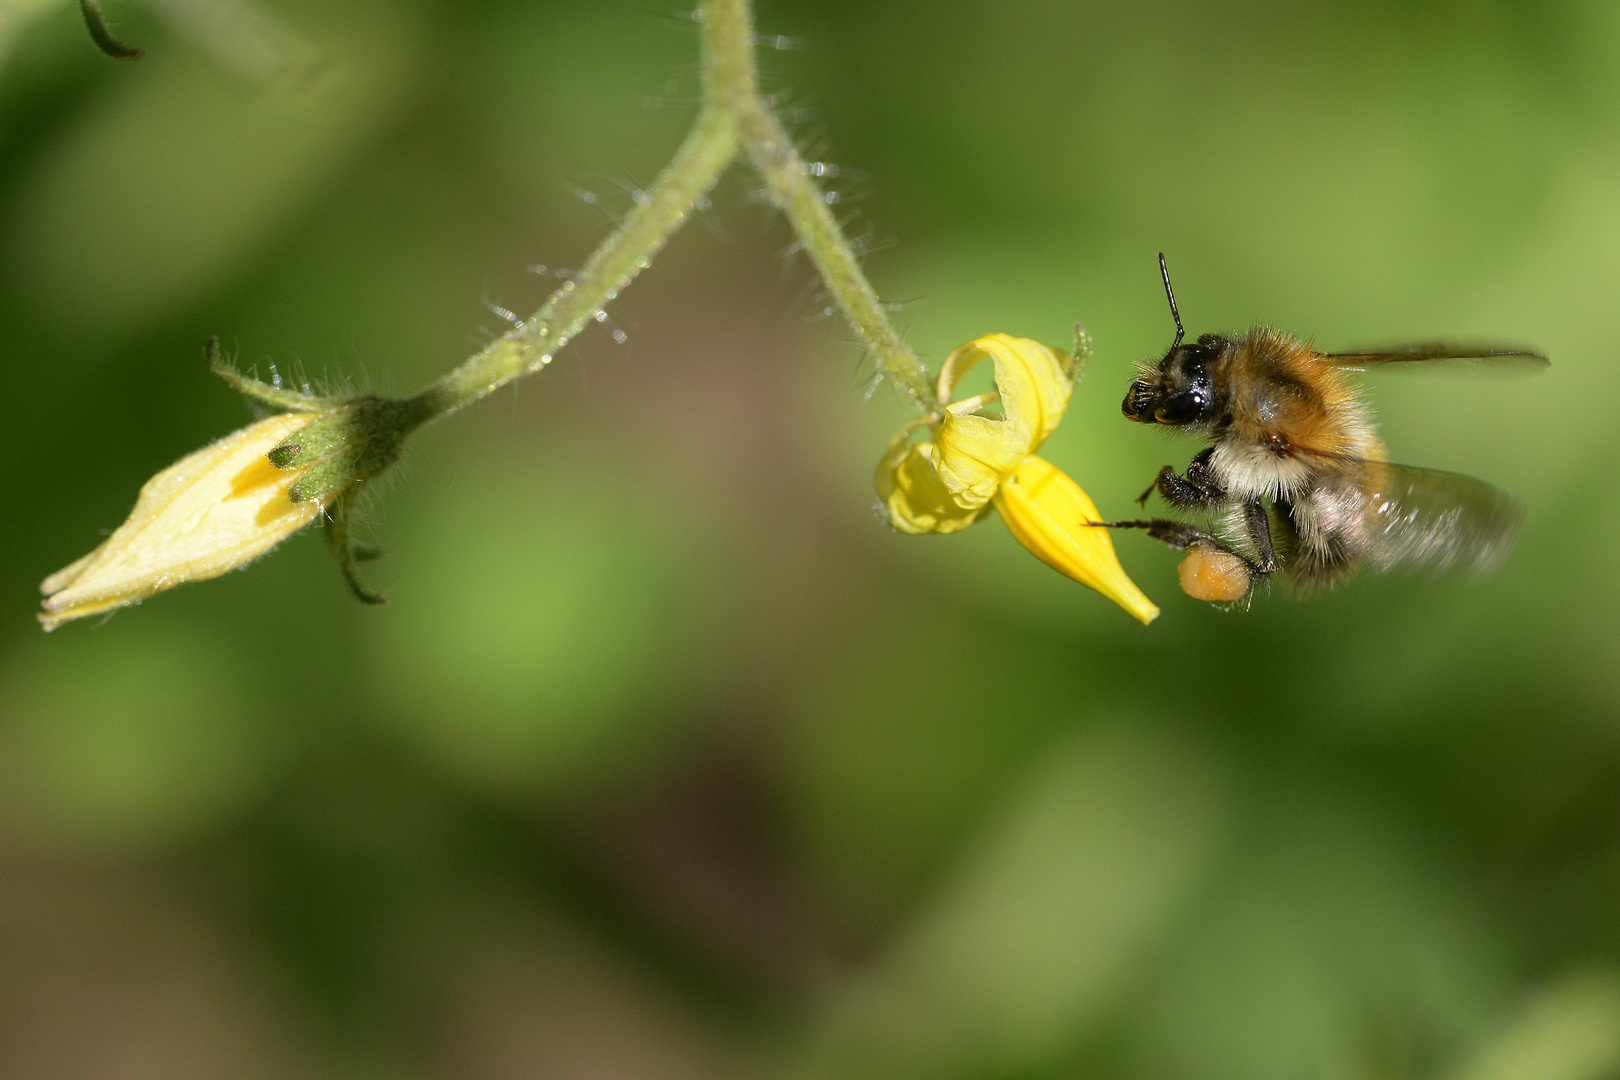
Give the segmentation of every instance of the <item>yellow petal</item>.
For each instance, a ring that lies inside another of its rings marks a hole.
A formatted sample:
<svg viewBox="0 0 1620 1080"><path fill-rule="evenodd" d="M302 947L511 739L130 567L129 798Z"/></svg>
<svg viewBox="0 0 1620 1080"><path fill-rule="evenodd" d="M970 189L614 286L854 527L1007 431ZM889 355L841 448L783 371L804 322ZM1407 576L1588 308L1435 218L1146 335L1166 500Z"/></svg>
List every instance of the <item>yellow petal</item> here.
<svg viewBox="0 0 1620 1080"><path fill-rule="evenodd" d="M895 436L878 469L877 488L897 529L912 533L952 533L982 518L998 488L1024 458L1054 430L1064 413L1073 386L1065 355L1028 339L993 333L954 350L942 366L938 389L943 404L962 375L986 358L993 361L1002 419L945 410L933 442L906 447L911 427Z"/></svg>
<svg viewBox="0 0 1620 1080"><path fill-rule="evenodd" d="M955 349L942 365L938 381L939 401L948 402L958 380L986 358L993 360L996 383L1011 441L1013 432L1027 441L1026 452L1035 450L1055 430L1061 420L1073 390L1073 381L1069 374L1072 362L1067 355L1032 340L999 333L984 336Z"/></svg>
<svg viewBox="0 0 1620 1080"><path fill-rule="evenodd" d="M1029 455L996 494L995 506L1016 539L1045 563L1069 577L1103 594L1146 625L1159 615L1159 611L1130 580L1119 563L1107 529L1089 527L1083 523L1103 520L1091 500L1075 482L1044 459Z"/></svg>
<svg viewBox="0 0 1620 1080"><path fill-rule="evenodd" d="M291 503L286 491L302 470L277 470L264 455L316 416L304 413L268 417L182 459L146 482L127 521L98 548L42 582L44 613L38 616L47 631L68 620L127 605L184 582L212 578L251 561L318 516L324 507L317 501Z"/></svg>
<svg viewBox="0 0 1620 1080"><path fill-rule="evenodd" d="M951 533L965 528L985 516L990 510L988 500L963 500L944 483L933 457L935 446L928 442L905 447L902 435L898 463L880 465L877 488L887 510L890 522L897 530L910 534Z"/></svg>

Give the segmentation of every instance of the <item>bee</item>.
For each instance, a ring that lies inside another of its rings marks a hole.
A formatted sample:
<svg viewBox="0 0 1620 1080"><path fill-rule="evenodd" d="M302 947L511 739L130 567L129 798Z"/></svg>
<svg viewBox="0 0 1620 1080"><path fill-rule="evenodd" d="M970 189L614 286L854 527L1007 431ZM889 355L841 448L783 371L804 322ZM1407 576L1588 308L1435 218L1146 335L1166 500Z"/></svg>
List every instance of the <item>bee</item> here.
<svg viewBox="0 0 1620 1080"><path fill-rule="evenodd" d="M1104 527L1146 530L1149 536L1189 555L1180 568L1183 589L1198 599L1246 602L1258 584L1278 573L1304 591L1334 586L1362 569L1427 568L1485 574L1497 568L1510 552L1524 513L1516 499L1494 486L1468 476L1398 465L1388 461L1369 408L1348 373L1378 365L1459 361L1543 370L1550 362L1537 350L1513 346L1426 343L1330 354L1266 326L1239 335L1209 334L1183 345L1185 335L1162 252L1159 264L1177 335L1161 360L1143 365L1122 402L1122 412L1131 421L1173 427L1208 439L1181 475L1166 465L1137 502L1144 507L1155 490L1175 509L1207 513L1212 521L1210 530L1166 518L1101 523Z"/></svg>

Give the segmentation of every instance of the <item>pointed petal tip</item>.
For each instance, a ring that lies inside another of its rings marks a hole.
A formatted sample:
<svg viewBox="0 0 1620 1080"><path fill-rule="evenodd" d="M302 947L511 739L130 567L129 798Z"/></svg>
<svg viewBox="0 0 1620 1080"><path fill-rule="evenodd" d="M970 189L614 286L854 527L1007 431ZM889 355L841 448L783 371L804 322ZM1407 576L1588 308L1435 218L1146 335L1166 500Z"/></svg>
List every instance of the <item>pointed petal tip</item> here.
<svg viewBox="0 0 1620 1080"><path fill-rule="evenodd" d="M1161 613L1130 579L1119 562L1107 530L1086 527L1087 523L1103 520L1087 495L1074 481L1044 459L1030 455L998 493L995 504L1009 530L1022 545L1049 566L1105 596L1146 626Z"/></svg>
<svg viewBox="0 0 1620 1080"><path fill-rule="evenodd" d="M1133 587L1134 596L1128 597L1109 596L1111 599L1145 626L1150 624L1160 616L1161 610Z"/></svg>

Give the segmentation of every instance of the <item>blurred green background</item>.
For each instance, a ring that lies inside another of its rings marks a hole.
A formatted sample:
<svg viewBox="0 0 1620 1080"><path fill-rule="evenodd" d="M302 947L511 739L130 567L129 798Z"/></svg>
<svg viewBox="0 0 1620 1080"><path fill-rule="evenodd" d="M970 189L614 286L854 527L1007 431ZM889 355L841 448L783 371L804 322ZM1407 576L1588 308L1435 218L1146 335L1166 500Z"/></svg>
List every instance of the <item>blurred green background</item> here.
<svg viewBox="0 0 1620 1080"><path fill-rule="evenodd" d="M1375 578L1303 603L1280 593L1228 615L1179 594L1173 553L1124 535L1121 558L1165 614L1150 629L1035 562L994 522L949 539L889 535L871 519L870 468L907 411L887 389L864 401L868 371L750 176L739 171L610 313L547 371L422 434L371 516L389 608L356 605L314 532L247 570L45 638L33 622L38 583L121 522L144 478L251 416L200 360L212 332L246 365L338 384L413 391L539 303L656 173L693 116L698 41L688 14L641 0L287 0L251 35L204 0L109 5L117 33L149 49L135 64L97 54L71 3L6 0L0 75L0 595L0 1072L15 1078L1119 1078L1123 1080L1603 1080L1620 1076L1620 494L1610 473L1620 445L1620 5L1609 3L1118 3L772 0L759 8L765 77L872 252L867 267L925 359L997 329L1063 346L1083 319L1098 350L1063 428L1045 450L1111 514L1194 447L1127 424L1117 410L1134 363L1162 352L1172 334L1153 257L1166 250L1191 333L1269 323L1334 347L1457 334L1537 343L1555 365L1534 381L1382 372L1369 381L1395 459L1481 475L1521 495L1530 517L1506 571L1479 586Z"/></svg>

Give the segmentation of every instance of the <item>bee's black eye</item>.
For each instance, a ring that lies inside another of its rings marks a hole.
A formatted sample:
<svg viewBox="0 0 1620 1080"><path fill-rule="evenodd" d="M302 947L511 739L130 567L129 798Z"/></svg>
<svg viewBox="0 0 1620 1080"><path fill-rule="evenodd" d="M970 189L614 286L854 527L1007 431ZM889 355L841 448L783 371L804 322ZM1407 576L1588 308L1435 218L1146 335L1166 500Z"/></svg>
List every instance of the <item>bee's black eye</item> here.
<svg viewBox="0 0 1620 1080"><path fill-rule="evenodd" d="M1154 410L1154 417L1157 422L1172 425L1185 423L1194 419L1203 410L1205 403L1203 395L1194 390L1172 395L1161 400Z"/></svg>

